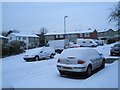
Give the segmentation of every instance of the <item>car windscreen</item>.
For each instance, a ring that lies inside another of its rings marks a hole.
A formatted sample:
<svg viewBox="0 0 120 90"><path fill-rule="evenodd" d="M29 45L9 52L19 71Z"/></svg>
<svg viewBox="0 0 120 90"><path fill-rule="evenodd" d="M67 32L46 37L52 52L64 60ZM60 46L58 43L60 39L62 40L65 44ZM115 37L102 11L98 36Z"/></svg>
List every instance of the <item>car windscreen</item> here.
<svg viewBox="0 0 120 90"><path fill-rule="evenodd" d="M120 47L120 44L116 44L116 45L113 46L115 47Z"/></svg>

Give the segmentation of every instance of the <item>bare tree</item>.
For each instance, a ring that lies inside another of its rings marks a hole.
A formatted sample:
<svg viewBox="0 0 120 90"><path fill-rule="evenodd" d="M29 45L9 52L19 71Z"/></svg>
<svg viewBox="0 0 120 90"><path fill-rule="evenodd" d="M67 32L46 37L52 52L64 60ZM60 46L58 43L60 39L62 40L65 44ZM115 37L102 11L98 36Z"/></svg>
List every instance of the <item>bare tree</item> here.
<svg viewBox="0 0 120 90"><path fill-rule="evenodd" d="M20 31L15 29L12 31L15 33L20 33Z"/></svg>
<svg viewBox="0 0 120 90"><path fill-rule="evenodd" d="M44 27L43 27L41 28L40 29L40 34L43 34L41 33L45 34L49 31Z"/></svg>
<svg viewBox="0 0 120 90"><path fill-rule="evenodd" d="M107 18L109 18L109 22L117 22L117 25L120 25L120 1L117 6L113 6L115 7L111 9L111 12L109 17Z"/></svg>

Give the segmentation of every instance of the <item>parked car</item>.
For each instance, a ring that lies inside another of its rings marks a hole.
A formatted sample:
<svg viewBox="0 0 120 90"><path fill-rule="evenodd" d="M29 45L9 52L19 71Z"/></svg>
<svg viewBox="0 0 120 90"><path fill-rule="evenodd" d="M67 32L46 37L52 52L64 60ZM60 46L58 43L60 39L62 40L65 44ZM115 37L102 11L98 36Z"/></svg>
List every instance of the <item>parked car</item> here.
<svg viewBox="0 0 120 90"><path fill-rule="evenodd" d="M55 52L55 50L53 48L49 47L41 47L43 48L38 48L29 52L26 52L24 58L24 60L29 61L33 60L38 61L40 59L46 58L51 57L49 58L54 58Z"/></svg>
<svg viewBox="0 0 120 90"><path fill-rule="evenodd" d="M116 44L111 48L110 53L111 56L116 55L120 55L120 43Z"/></svg>
<svg viewBox="0 0 120 90"><path fill-rule="evenodd" d="M104 45L105 41L104 43L104 40L95 40L95 42L99 45Z"/></svg>
<svg viewBox="0 0 120 90"><path fill-rule="evenodd" d="M77 44L79 44L81 48L82 47L95 47L99 45L93 40L91 39L77 39Z"/></svg>
<svg viewBox="0 0 120 90"><path fill-rule="evenodd" d="M99 54L97 50L92 48L71 48L64 50L61 54L58 60L57 67L57 68L61 75L73 73L84 73L88 76L90 76L92 73L92 71L100 67L103 68L105 67L105 57L104 59L103 54Z"/></svg>

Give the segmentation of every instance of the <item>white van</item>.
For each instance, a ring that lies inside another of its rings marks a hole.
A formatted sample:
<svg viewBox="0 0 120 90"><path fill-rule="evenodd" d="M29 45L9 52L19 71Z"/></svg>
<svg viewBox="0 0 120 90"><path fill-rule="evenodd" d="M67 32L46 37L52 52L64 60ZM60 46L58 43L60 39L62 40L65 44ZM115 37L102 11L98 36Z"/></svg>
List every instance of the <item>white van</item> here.
<svg viewBox="0 0 120 90"><path fill-rule="evenodd" d="M92 39L77 39L77 44L81 45L79 46L82 47L95 47L99 45Z"/></svg>
<svg viewBox="0 0 120 90"><path fill-rule="evenodd" d="M52 40L48 42L47 45L48 46L54 48L56 50L64 50L64 49L69 47L69 40L66 40L66 43L65 40Z"/></svg>
<svg viewBox="0 0 120 90"><path fill-rule="evenodd" d="M40 47L42 48L38 48L28 51L26 51L25 56L22 58L27 61L32 61L33 60L38 61L39 59L48 58L48 57L53 58L55 54L55 50L53 48L49 47Z"/></svg>
<svg viewBox="0 0 120 90"><path fill-rule="evenodd" d="M91 75L93 70L100 67L103 68L105 67L105 60L103 54L99 54L97 50L92 48L88 48L84 47L85 48L73 48L65 49L61 54L58 59L57 68L61 75L63 74L78 73L82 73L80 72L84 73L82 72L86 73L87 76L90 76Z"/></svg>

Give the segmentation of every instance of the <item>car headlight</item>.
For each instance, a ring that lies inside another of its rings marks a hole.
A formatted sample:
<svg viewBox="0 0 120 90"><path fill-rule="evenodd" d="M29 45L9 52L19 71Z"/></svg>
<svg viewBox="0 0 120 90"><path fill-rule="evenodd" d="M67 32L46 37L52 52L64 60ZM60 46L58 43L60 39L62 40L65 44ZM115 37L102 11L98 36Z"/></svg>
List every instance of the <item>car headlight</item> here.
<svg viewBox="0 0 120 90"><path fill-rule="evenodd" d="M34 57L36 55L25 55L25 57Z"/></svg>

